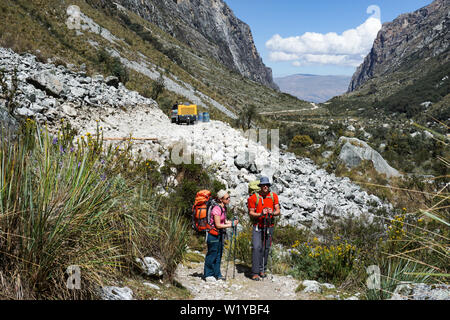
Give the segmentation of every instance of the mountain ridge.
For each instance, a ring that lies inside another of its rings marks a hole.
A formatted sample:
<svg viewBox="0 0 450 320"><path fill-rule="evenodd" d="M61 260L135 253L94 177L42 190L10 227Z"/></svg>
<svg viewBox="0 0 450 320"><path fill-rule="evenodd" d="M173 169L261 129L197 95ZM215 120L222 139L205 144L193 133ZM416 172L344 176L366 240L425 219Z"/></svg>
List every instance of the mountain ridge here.
<svg viewBox="0 0 450 320"><path fill-rule="evenodd" d="M223 0L161 0L157 1L151 0L118 0L117 3L134 12L143 18L155 24L172 36L192 47L204 52L235 71L248 78L274 89L279 89L273 81L272 70L265 66L255 46L251 30L247 24L236 17L233 12Z"/></svg>
<svg viewBox="0 0 450 320"><path fill-rule="evenodd" d="M4 23L0 33L0 46L13 49L17 53L30 53L36 55L41 62L48 61L84 71L90 76L97 74L118 76L117 71L126 76L119 80L129 89L156 100L163 110L167 110L178 101L187 101L198 105L202 111L209 111L214 118L230 121L251 101L260 111L276 110L288 107L303 109L311 105L242 75L207 54L189 46L169 34L157 26L119 4L102 0L75 0L70 3L63 3L58 0L48 0L42 3L21 0L15 1L7 0L0 3L0 18ZM68 20L77 9L81 22L78 29L68 28ZM164 91L157 96L152 93L154 85L160 77L164 82Z"/></svg>
<svg viewBox="0 0 450 320"><path fill-rule="evenodd" d="M408 59L415 58L419 58L419 63L421 64L428 59L433 57L444 56L443 60L448 60L450 56L448 50L450 39L449 26L450 28L450 0L435 0L429 5L410 13L402 14L391 22L384 23L375 40L372 48L370 52L365 58L363 63L358 67L353 76L348 88L349 93L354 91L359 88L369 80L375 77L379 77L389 75L403 67ZM417 69L421 66L412 66Z"/></svg>

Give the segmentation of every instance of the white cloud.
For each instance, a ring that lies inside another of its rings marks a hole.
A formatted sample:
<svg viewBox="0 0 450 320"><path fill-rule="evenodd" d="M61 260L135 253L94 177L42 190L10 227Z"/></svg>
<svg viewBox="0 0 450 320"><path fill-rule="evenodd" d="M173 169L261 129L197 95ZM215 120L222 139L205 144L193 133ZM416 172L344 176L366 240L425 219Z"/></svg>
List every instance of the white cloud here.
<svg viewBox="0 0 450 320"><path fill-rule="evenodd" d="M299 59L299 56L296 54L291 54L280 51L273 51L275 52L271 52L269 56L272 61L290 61L294 60Z"/></svg>
<svg viewBox="0 0 450 320"><path fill-rule="evenodd" d="M270 59L273 61L295 61L295 65L318 64L327 64L349 66L358 66L363 60L372 47L373 42L382 26L378 10L361 25L353 29L347 30L340 34L333 32L325 34L311 32L307 32L300 36L283 38L278 33L266 42L266 46L270 51ZM368 11L373 10L369 6Z"/></svg>
<svg viewBox="0 0 450 320"><path fill-rule="evenodd" d="M302 66L318 65L336 65L343 66L358 67L361 63L365 56L357 55L323 55L305 54L300 57L295 61L291 64L298 67Z"/></svg>

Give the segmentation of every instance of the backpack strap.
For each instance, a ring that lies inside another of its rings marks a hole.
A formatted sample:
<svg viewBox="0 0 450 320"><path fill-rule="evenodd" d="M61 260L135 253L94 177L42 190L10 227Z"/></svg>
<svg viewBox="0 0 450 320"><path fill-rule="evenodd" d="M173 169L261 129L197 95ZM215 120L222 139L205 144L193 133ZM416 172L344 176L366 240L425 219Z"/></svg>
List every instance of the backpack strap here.
<svg viewBox="0 0 450 320"><path fill-rule="evenodd" d="M255 193L256 195L256 199L255 210L257 209L259 202L260 198L263 202L263 204L264 206L264 202L262 198L259 194L260 193Z"/></svg>
<svg viewBox="0 0 450 320"><path fill-rule="evenodd" d="M264 199L258 194L260 193L255 193L256 195L256 200L255 211L258 206L259 202L260 198L264 207ZM274 207L274 200L273 192L270 192L270 197L272 201ZM274 209L276 208L272 208Z"/></svg>
<svg viewBox="0 0 450 320"><path fill-rule="evenodd" d="M208 225L211 220L211 213L213 208L217 206L220 208L222 214L223 213L224 213L225 208L222 208L214 199L210 199L211 202L208 208L207 215L207 217ZM214 219L213 218L213 223L210 227L209 233L212 233L213 235L217 235L221 233L221 231L215 227Z"/></svg>

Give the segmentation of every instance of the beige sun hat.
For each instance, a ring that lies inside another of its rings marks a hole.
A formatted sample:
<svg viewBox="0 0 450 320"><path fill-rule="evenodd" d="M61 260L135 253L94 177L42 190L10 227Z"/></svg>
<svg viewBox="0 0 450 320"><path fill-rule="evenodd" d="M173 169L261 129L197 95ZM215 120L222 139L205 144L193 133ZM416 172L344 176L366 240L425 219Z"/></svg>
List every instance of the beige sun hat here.
<svg viewBox="0 0 450 320"><path fill-rule="evenodd" d="M222 199L226 194L227 196L228 192L222 189L223 190L221 190L217 193L217 197L218 199Z"/></svg>

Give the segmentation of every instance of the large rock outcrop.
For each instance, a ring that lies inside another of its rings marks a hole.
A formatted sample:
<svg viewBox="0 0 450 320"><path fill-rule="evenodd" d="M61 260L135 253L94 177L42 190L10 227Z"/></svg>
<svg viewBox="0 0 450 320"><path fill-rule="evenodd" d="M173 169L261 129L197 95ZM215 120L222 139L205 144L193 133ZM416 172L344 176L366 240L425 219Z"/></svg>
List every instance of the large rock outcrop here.
<svg viewBox="0 0 450 320"><path fill-rule="evenodd" d="M339 158L346 166L351 168L360 165L362 161L371 161L376 171L381 174L384 174L388 177L396 177L401 175L397 170L390 166L382 156L376 151L371 148L367 143L356 138L340 137L338 142L342 147L339 156Z"/></svg>
<svg viewBox="0 0 450 320"><path fill-rule="evenodd" d="M197 163L213 168L215 177L224 184L232 196L232 207L245 209L248 196L248 183L257 179L262 175L268 176L273 183L272 190L278 194L282 209L281 224L309 228L313 230L326 228L328 219L342 219L364 216L369 224L375 220L374 211L381 209L392 212L392 205L385 203L374 195L370 195L348 179L337 177L316 166L311 160L297 158L294 154L282 152L276 145L266 148L261 141L269 142L268 137L261 139L261 130L255 140L221 121L212 121L191 126L182 126L170 123L170 119L157 106L156 102L141 96L136 92L128 90L121 84L99 75L90 77L83 73L73 72L63 67L40 63L30 54L20 56L11 51L0 48L0 69L17 70L18 85L17 98L19 105L14 114L19 117L32 117L41 123L47 123L49 130L55 133L62 118L78 131L78 136L96 132L97 128L101 126L107 144L122 143L111 139L128 137L145 138L157 138L153 142L137 140L133 143L135 152L146 159L152 159L162 166L166 160L191 162L193 153ZM174 176L167 180L169 184L176 185L177 181ZM277 139L271 132L267 132L270 137L271 145ZM166 190L156 190L164 194Z"/></svg>
<svg viewBox="0 0 450 320"><path fill-rule="evenodd" d="M273 81L271 69L265 66L255 47L250 27L235 16L232 11L223 0L117 0L119 4L158 26L166 32L195 49L210 56L244 76L271 88L278 89L278 87Z"/></svg>
<svg viewBox="0 0 450 320"><path fill-rule="evenodd" d="M396 71L406 62L412 59L419 61L417 66L430 58L440 56L442 60L448 61L449 57L450 31L449 33L450 21L450 0L436 0L430 4L412 13L403 14L391 22L383 24L382 28L379 32L374 42L372 49L353 76L348 89L348 93L357 89L368 80L377 76L384 76L392 73Z"/></svg>

